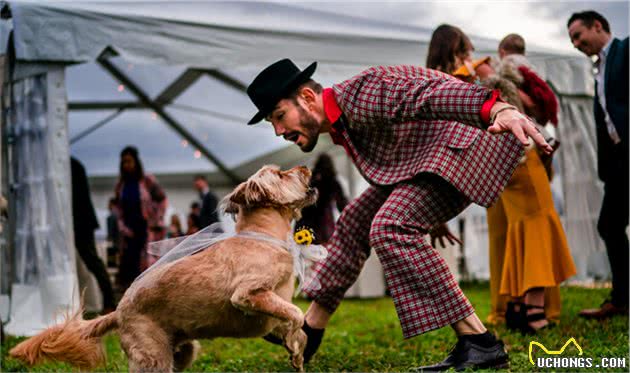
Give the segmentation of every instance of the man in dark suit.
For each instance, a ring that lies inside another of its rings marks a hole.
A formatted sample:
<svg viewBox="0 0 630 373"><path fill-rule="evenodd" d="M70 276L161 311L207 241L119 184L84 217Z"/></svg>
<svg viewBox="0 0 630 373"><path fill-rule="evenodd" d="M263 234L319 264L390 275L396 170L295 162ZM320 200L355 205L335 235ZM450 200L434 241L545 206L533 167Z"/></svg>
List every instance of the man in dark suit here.
<svg viewBox="0 0 630 373"><path fill-rule="evenodd" d="M609 298L604 301L600 308L580 311L582 317L603 319L617 314L628 314L628 290L629 274L628 267L629 243L626 231L629 221L628 134L628 37L622 40L612 37L607 19L593 10L572 14L567 24L570 38L574 46L586 55L598 57L595 66L596 95L594 101L594 110L597 136L598 172L599 177L604 183L604 196L598 224L598 231L606 246L611 267L613 287Z"/></svg>
<svg viewBox="0 0 630 373"><path fill-rule="evenodd" d="M194 179L194 187L199 193L202 204L199 216L200 225L199 229L202 229L210 225L219 221L217 210L218 198L210 191L207 179L202 175L196 175Z"/></svg>
<svg viewBox="0 0 630 373"><path fill-rule="evenodd" d="M81 258L88 269L95 277L97 281L103 297L103 312L107 313L115 310L115 302L111 282L105 266L103 262L97 254L95 242L94 232L99 226L90 195L89 185L84 167L79 161L71 156L72 199L72 207L75 243L76 248Z"/></svg>

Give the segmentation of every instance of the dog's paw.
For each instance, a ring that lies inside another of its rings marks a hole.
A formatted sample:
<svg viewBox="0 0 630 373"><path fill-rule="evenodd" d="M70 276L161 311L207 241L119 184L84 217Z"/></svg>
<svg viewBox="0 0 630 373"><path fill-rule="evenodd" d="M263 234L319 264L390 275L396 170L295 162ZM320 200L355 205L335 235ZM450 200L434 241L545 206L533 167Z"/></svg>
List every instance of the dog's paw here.
<svg viewBox="0 0 630 373"><path fill-rule="evenodd" d="M301 352L300 354L292 356L291 359L291 364L294 369L299 372L304 372L304 360L303 355Z"/></svg>
<svg viewBox="0 0 630 373"><path fill-rule="evenodd" d="M291 351L293 355L298 354L302 354L306 346L307 336L305 332L301 328L288 333L285 338L286 346L290 352Z"/></svg>
<svg viewBox="0 0 630 373"><path fill-rule="evenodd" d="M286 339L286 345L287 349L291 352L290 360L293 368L300 372L304 371L304 360L303 353L306 346L307 336L301 328L288 335Z"/></svg>

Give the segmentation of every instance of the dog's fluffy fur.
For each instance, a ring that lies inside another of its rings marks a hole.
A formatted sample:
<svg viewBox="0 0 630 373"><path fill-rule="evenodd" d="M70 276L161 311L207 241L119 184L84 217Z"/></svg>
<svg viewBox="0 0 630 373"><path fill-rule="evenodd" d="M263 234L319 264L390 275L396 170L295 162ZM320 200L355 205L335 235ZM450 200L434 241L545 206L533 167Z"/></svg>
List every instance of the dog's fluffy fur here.
<svg viewBox="0 0 630 373"><path fill-rule="evenodd" d="M215 244L212 248L161 266L147 273L138 283L133 292L129 291L124 295L116 311L89 321L83 320L80 311L60 325L54 326L21 343L10 351L10 355L32 365L46 359L64 361L83 369L93 368L102 364L104 357L100 336L117 328L120 337L120 342L128 358L130 371L179 371L191 366L198 348L195 339L221 337L258 337L271 333L282 339L295 369L302 371L306 336L302 330L303 312L290 302L294 286L292 257L285 249L266 242L234 237ZM257 231L285 241L290 232L292 220L298 218L302 208L315 202L317 193L309 188L310 171L304 166L281 172L276 166L265 166L249 179L240 185L221 202L222 208L236 218L236 231Z"/></svg>
<svg viewBox="0 0 630 373"><path fill-rule="evenodd" d="M488 77L482 81L483 85L491 89L499 89L503 100L517 107L519 111L524 112L524 108L518 93L518 88L523 82L523 78L521 74L518 70L518 66L509 59L507 58L503 61L498 61L492 60L491 64L496 73Z"/></svg>

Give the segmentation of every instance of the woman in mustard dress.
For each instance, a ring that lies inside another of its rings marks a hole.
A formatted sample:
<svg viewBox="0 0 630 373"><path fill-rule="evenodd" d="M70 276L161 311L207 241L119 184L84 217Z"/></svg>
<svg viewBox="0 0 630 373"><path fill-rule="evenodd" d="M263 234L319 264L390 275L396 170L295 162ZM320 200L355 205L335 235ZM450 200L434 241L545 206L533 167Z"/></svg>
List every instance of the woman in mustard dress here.
<svg viewBox="0 0 630 373"><path fill-rule="evenodd" d="M547 173L536 149L529 149L526 154L524 162L518 166L498 201L487 210L489 241L491 304L491 313L488 321L497 323L507 319L508 327L519 328L518 321L514 322L515 314L524 312L528 323L520 326L524 331L532 332L547 325L547 319L557 321L560 315L561 305L558 285L576 273L563 228L554 206L548 180ZM544 314L539 310L544 306Z"/></svg>
<svg viewBox="0 0 630 373"><path fill-rule="evenodd" d="M488 321L492 323L506 322L507 326L529 334L549 325L549 320L558 320L560 313L560 294L558 285L576 272L563 229L553 203L547 172L536 148L529 148L498 201L488 209L491 309ZM484 83L494 72L487 59L472 61L473 46L469 39L459 28L443 24L434 31L429 48L427 67L443 71L470 82ZM529 114L536 112L526 110L535 106L529 96L515 87L511 95L502 90L502 98ZM503 81L498 87L506 86Z"/></svg>

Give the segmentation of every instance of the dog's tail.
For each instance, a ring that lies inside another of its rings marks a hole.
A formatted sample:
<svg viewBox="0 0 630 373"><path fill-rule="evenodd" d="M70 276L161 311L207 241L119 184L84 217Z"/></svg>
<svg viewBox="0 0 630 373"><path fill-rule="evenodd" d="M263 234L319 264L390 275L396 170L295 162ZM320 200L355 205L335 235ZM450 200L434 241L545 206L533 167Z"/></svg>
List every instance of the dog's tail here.
<svg viewBox="0 0 630 373"><path fill-rule="evenodd" d="M19 344L9 352L11 357L18 359L29 365L34 365L47 359L65 362L82 369L93 369L102 364L105 357L100 337L110 331L118 327L117 312L112 312L106 315L90 320L83 320L81 309L61 324L51 327Z"/></svg>

